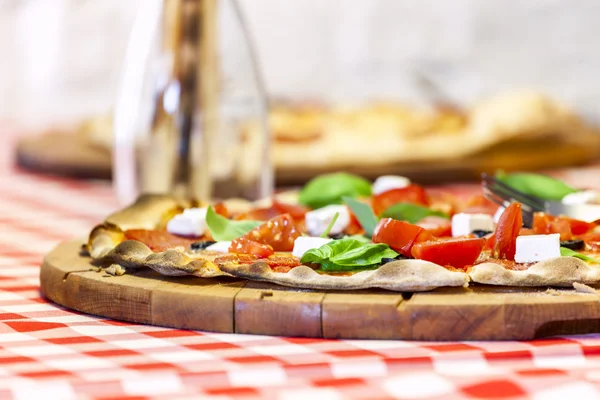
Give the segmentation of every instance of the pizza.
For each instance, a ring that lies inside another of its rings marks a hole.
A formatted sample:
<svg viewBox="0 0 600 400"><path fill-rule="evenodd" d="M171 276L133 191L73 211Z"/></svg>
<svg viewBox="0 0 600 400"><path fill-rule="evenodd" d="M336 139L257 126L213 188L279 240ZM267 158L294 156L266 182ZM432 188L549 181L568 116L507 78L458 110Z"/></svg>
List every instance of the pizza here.
<svg viewBox="0 0 600 400"><path fill-rule="evenodd" d="M370 102L358 105L275 102L269 111L268 122L271 134L271 155L279 184L298 185L317 175L342 170L355 173L373 179L382 174L399 173L421 180L437 176L441 170L445 176L474 178L481 169L509 168L538 169L550 166L582 164L598 156L600 138L595 127L585 121L570 108L556 100L534 91L520 90L490 96L462 109L434 107L429 108L395 102ZM76 128L78 138L66 138L61 145L78 146L80 150L73 149L67 154L56 149L57 156L53 163L64 164L66 159L75 158L67 164L85 164L86 160L94 160L92 171L97 171L103 159L104 169L102 176L110 176L112 138L112 117L102 116L86 121ZM228 148L240 157L235 165L252 165L255 159L257 140L262 134L262 127L241 119L233 125L217 148ZM55 136L41 147L37 138L19 146L19 162L35 168L39 146L47 153L59 139ZM229 174L236 167L214 151L212 162L215 173ZM235 173L244 174L249 172L244 168ZM83 168L68 168L79 173ZM73 157L78 152L86 156Z"/></svg>
<svg viewBox="0 0 600 400"><path fill-rule="evenodd" d="M85 248L96 262L114 268L115 264L128 269L150 268L161 274L173 276L193 275L202 278L225 276L268 282L303 289L326 289L345 290L380 288L397 291L425 291L440 287L466 287L470 284L521 286L571 286L575 283L588 284L600 283L600 229L597 221L585 221L538 212L534 214L532 226L524 227L521 203L499 206L479 194L465 199L444 191L427 189L402 176L380 176L373 182L356 175L339 172L316 177L297 190L278 193L273 198L251 203L242 199L227 199L208 203L176 198L170 195L142 195L131 205L110 215L91 231ZM529 173L499 174L500 179L532 196L571 204L596 202L600 204L600 192L593 190L578 190L548 176Z"/></svg>

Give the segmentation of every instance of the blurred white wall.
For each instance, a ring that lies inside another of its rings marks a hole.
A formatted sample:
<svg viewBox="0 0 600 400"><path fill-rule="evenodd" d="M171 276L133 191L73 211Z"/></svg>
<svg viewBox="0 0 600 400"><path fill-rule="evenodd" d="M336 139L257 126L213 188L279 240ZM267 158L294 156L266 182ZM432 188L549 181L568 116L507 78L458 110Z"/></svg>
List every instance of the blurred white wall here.
<svg viewBox="0 0 600 400"><path fill-rule="evenodd" d="M417 72L425 74L450 95L467 103L483 95L514 87L535 87L572 104L585 114L600 121L600 56L596 43L600 28L600 1L596 0L485 0L358 0L350 2L338 0L240 0L256 42L270 97L323 98L335 101L383 97L414 101L426 100L417 82ZM30 126L66 120L109 110L112 105L128 33L137 9L144 0L0 0L0 119L13 119Z"/></svg>

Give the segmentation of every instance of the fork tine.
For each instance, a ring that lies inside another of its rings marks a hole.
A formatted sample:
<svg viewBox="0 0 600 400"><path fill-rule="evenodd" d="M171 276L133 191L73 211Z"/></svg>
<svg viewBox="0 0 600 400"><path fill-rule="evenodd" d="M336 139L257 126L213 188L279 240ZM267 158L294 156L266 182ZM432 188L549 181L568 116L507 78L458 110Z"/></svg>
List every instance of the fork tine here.
<svg viewBox="0 0 600 400"><path fill-rule="evenodd" d="M543 200L533 196L524 193L508 185L501 181L496 178L487 176L495 185L496 185L503 190L507 192L515 195L527 200L527 203L534 204L540 204L543 209L544 204Z"/></svg>
<svg viewBox="0 0 600 400"><path fill-rule="evenodd" d="M493 202L503 207L507 207L510 203L509 199L506 199L498 195L491 191L486 187L484 185L484 196ZM533 216L534 210L526 204L522 208L522 212L524 224L527 227L531 227L533 222Z"/></svg>
<svg viewBox="0 0 600 400"><path fill-rule="evenodd" d="M502 197L498 195L491 190L486 186L484 184L483 189L483 193L486 198L500 206L505 207L510 203L509 200Z"/></svg>
<svg viewBox="0 0 600 400"><path fill-rule="evenodd" d="M515 200L537 211L544 211L545 207L545 201L523 193L511 187L496 179L485 174L482 175L483 186L497 195L511 202Z"/></svg>
<svg viewBox="0 0 600 400"><path fill-rule="evenodd" d="M528 228L532 227L533 221L533 213L538 210L543 210L543 201L541 204L538 199L534 199L529 196L525 195L518 191L511 188L505 184L499 185L497 179L490 177L486 174L482 174L482 183L484 196L495 203L505 207L514 201L519 201L522 205L522 209L523 225Z"/></svg>

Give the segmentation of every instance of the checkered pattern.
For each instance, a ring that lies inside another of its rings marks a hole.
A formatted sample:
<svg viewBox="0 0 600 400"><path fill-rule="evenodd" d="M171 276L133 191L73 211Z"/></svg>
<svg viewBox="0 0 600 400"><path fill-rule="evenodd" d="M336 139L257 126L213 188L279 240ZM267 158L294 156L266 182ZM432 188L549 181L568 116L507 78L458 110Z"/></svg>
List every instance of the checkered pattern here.
<svg viewBox="0 0 600 400"><path fill-rule="evenodd" d="M429 343L425 342L327 340L223 334L176 330L118 322L84 315L61 308L40 298L38 274L43 255L59 241L87 234L88 228L117 205L107 184L70 181L37 176L14 170L11 165L11 146L15 136L0 132L4 142L0 149L0 219L4 227L0 232L0 398L43 399L233 399L367 399L416 398L446 399L517 398L530 397L538 400L600 397L600 335L593 335L522 342ZM476 186L463 186L458 191L477 190Z"/></svg>

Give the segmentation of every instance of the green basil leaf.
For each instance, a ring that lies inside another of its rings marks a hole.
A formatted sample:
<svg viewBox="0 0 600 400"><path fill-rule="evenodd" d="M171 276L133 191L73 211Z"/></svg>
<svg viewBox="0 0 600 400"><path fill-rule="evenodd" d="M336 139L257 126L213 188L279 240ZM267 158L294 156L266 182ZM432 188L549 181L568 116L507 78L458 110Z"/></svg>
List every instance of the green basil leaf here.
<svg viewBox="0 0 600 400"><path fill-rule="evenodd" d="M448 215L440 211L432 210L426 207L410 203L397 203L385 210L381 215L382 218L392 218L398 220L406 221L413 224L417 223L427 216L437 216L445 218L449 218Z"/></svg>
<svg viewBox="0 0 600 400"><path fill-rule="evenodd" d="M206 222L208 228L215 241L230 241L238 238L242 236L263 223L260 221L249 221L251 220L238 221L230 220L214 212L213 208L209 206L207 211Z"/></svg>
<svg viewBox="0 0 600 400"><path fill-rule="evenodd" d="M596 263L600 263L600 260L593 258L583 254L577 252L571 249L564 247L560 247L560 252L561 256L569 256L581 259L581 260Z"/></svg>
<svg viewBox="0 0 600 400"><path fill-rule="evenodd" d="M372 237L376 226L378 222L378 219L369 205L361 202L353 198L344 196L343 199L344 203L349 207L358 220L360 224L365 231L365 235L368 237Z"/></svg>
<svg viewBox="0 0 600 400"><path fill-rule="evenodd" d="M394 258L399 255L386 244L381 244L366 243L353 239L343 239L330 242L316 249L312 249L306 252L301 259L301 263L313 263L321 265L321 269L331 271L345 271L375 267L380 264L383 258Z"/></svg>
<svg viewBox="0 0 600 400"><path fill-rule="evenodd" d="M320 271L325 271L331 272L342 271L354 271L358 272L359 271L376 269L380 265L378 264L363 266L347 266L336 264L329 261L325 261L321 263Z"/></svg>
<svg viewBox="0 0 600 400"><path fill-rule="evenodd" d="M561 181L545 175L532 173L515 173L507 174L500 172L496 174L496 178L515 189L532 196L545 200L554 200L558 201L568 194L579 191Z"/></svg>
<svg viewBox="0 0 600 400"><path fill-rule="evenodd" d="M346 173L333 173L319 176L308 182L299 193L298 201L302 204L310 207L314 209L323 207L332 204L340 204L344 196L354 197L371 195L371 183L362 177Z"/></svg>
<svg viewBox="0 0 600 400"><path fill-rule="evenodd" d="M343 238L346 239L352 239L357 240L363 243L372 243L372 240L369 238L365 236L361 235L350 235L352 236L347 236Z"/></svg>

